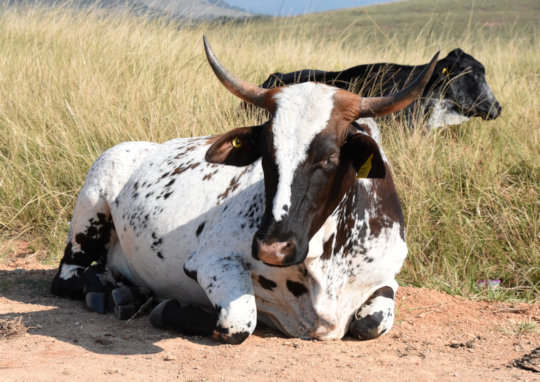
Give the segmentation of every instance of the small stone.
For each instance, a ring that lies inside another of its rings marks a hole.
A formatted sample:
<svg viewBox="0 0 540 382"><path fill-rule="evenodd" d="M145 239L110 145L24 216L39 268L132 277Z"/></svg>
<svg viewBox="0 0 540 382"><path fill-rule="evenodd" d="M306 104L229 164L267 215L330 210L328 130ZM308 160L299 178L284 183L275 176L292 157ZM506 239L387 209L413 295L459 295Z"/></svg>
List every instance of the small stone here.
<svg viewBox="0 0 540 382"><path fill-rule="evenodd" d="M104 338L98 338L94 340L94 342L105 346L110 345L114 342Z"/></svg>

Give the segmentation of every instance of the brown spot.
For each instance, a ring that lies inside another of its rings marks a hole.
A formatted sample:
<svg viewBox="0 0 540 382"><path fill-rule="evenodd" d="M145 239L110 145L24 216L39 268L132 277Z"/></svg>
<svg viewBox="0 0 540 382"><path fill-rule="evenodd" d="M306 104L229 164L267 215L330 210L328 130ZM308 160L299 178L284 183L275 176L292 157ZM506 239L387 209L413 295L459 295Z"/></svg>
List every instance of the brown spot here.
<svg viewBox="0 0 540 382"><path fill-rule="evenodd" d="M230 193L235 191L239 186L239 181L244 174L249 170L249 167L246 167L240 174L232 178L227 189L225 189L223 193L218 196L216 204L218 205L224 200L225 200Z"/></svg>
<svg viewBox="0 0 540 382"><path fill-rule="evenodd" d="M330 259L332 253L332 249L334 240L334 234L332 234L328 240L323 244L323 252L321 256L321 259L326 259L324 260Z"/></svg>

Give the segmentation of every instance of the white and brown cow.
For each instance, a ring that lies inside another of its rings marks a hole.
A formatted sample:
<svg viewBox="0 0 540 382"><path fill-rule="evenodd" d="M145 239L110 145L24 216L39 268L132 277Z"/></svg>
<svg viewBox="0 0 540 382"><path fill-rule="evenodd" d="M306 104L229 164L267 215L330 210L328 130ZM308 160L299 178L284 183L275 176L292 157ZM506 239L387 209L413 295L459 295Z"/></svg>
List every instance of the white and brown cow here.
<svg viewBox="0 0 540 382"><path fill-rule="evenodd" d="M289 336L320 339L339 339L349 332L357 338L368 339L380 336L393 325L395 280L407 253L402 212L387 160L377 142L353 121L359 118L388 114L406 106L419 95L431 75L436 58L410 87L390 97L366 98L327 85L308 83L267 90L240 81L225 70L215 57L205 40L206 53L214 72L227 89L240 98L268 110L273 117L262 126L239 128L219 136L172 140L164 143L130 142L120 144L103 153L92 166L77 200L64 256L52 284L52 292L61 296L85 299L90 309L100 312L111 310L120 318L126 318L140 306L149 291L162 301L150 314L153 326L172 328L187 334L209 335L226 343L240 343L252 333L258 321L274 327Z"/></svg>

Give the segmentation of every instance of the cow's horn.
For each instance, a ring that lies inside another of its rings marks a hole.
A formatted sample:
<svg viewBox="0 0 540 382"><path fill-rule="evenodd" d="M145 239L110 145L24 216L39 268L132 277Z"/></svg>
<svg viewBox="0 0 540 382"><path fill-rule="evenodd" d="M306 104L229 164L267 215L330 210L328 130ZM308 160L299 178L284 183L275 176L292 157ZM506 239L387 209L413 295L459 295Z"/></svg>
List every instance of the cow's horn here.
<svg viewBox="0 0 540 382"><path fill-rule="evenodd" d="M268 92L268 90L250 84L237 78L228 71L219 61L215 56L205 36L203 36L204 45L208 61L217 77L226 88L232 93L243 100L256 106L264 108L272 112L273 105L270 97L265 97Z"/></svg>
<svg viewBox="0 0 540 382"><path fill-rule="evenodd" d="M409 86L395 94L389 96L365 98L361 97L360 101L358 118L381 116L395 112L406 107L423 93L424 88L431 77L436 64L439 52L437 52L429 63L418 77Z"/></svg>

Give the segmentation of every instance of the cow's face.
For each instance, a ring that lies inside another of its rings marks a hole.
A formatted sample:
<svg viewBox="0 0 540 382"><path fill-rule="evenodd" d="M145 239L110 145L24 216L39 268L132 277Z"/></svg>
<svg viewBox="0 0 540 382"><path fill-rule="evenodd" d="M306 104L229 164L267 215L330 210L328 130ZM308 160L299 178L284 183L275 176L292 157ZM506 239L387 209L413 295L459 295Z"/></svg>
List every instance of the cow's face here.
<svg viewBox="0 0 540 382"><path fill-rule="evenodd" d="M445 85L446 89L447 97L455 102L453 108L461 114L467 117L481 117L486 120L496 119L500 115L502 108L495 98L485 79L485 67L473 57L459 49L455 49L437 64L437 68L440 77Z"/></svg>
<svg viewBox="0 0 540 382"><path fill-rule="evenodd" d="M322 225L358 177L384 178L386 173L385 166L377 143L369 136L359 131L351 125L357 118L384 115L404 108L420 95L435 66L436 55L428 67L410 87L390 97L362 98L354 94L322 84L306 83L268 90L256 87L235 78L222 67L215 57L205 41L207 56L214 71L223 84L234 94L245 100L268 110L273 116L265 125L236 129L215 138L206 155L206 161L241 166L250 164L262 157L266 199L266 207L260 227L253 240L253 256L269 265L288 266L302 262L307 257L309 241Z"/></svg>
<svg viewBox="0 0 540 382"><path fill-rule="evenodd" d="M286 266L302 262L307 254L309 241L336 207L347 191L354 183L357 176L375 178L384 178L385 168L377 142L351 125L355 115L347 102L349 97L347 92L321 84L304 83L280 89L273 95L276 105L274 116L263 126L236 129L217 138L207 153L207 161L238 165L246 165L261 157L264 174L266 205L261 225L253 240L253 256L268 264Z"/></svg>

